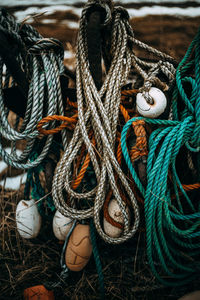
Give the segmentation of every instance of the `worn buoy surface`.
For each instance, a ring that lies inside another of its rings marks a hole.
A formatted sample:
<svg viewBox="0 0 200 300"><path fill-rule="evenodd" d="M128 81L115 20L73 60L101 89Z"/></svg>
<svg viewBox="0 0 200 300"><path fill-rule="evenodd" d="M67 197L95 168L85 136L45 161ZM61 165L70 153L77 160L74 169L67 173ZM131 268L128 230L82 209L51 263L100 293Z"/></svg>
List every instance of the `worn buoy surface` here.
<svg viewBox="0 0 200 300"><path fill-rule="evenodd" d="M72 271L81 271L85 266L88 262L92 253L92 246L90 236L90 229L89 225L86 225L78 224L74 229L69 239L65 255L65 259L67 267Z"/></svg>
<svg viewBox="0 0 200 300"><path fill-rule="evenodd" d="M38 211L37 205L35 204L35 200L21 200L18 204L16 210L16 221L17 229L20 235L24 238L28 239L35 238L38 234L40 230L41 226L41 217Z"/></svg>
<svg viewBox="0 0 200 300"><path fill-rule="evenodd" d="M43 285L38 285L36 286L35 286L28 288L24 290L24 300L55 300L54 294L53 291L50 291L46 289Z"/></svg>
<svg viewBox="0 0 200 300"><path fill-rule="evenodd" d="M117 222L123 225L124 223L123 213L122 212L118 204L116 199L112 199L109 204L108 207L108 212L111 217ZM104 217L103 222L104 230L107 235L111 237L116 238L120 236L122 232L122 229L112 225ZM126 210L127 213L130 217L130 212L128 207L127 205Z"/></svg>
<svg viewBox="0 0 200 300"><path fill-rule="evenodd" d="M177 300L200 300L200 290L198 291L197 291L187 294Z"/></svg>
<svg viewBox="0 0 200 300"><path fill-rule="evenodd" d="M136 100L137 110L139 113L141 115L145 117L151 118L155 118L159 116L165 111L167 104L167 100L164 94L160 89L153 87L149 90L148 94L152 97L153 101L153 104L149 104L142 93L138 93L136 97Z"/></svg>
<svg viewBox="0 0 200 300"><path fill-rule="evenodd" d="M65 240L66 237L72 225L72 219L68 217L63 216L63 215L57 210L54 216L53 221L53 229L54 235L55 235L57 239L61 240Z"/></svg>

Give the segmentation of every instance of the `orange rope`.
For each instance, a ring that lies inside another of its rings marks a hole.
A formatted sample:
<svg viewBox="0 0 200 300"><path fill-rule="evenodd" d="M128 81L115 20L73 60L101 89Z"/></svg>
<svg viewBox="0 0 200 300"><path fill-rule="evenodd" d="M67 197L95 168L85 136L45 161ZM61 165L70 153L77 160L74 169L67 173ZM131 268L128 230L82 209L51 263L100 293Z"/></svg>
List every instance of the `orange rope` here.
<svg viewBox="0 0 200 300"><path fill-rule="evenodd" d="M143 120L138 120L132 123L132 124L136 138L136 144L132 147L131 152L131 160L134 161L140 157L142 156L146 156L148 155L147 140L145 127L145 121Z"/></svg>
<svg viewBox="0 0 200 300"><path fill-rule="evenodd" d="M123 90L121 93L122 95L121 99L122 98L123 101L127 96L129 97L133 96L133 95L138 93L140 91L136 89L131 89L133 90Z"/></svg>
<svg viewBox="0 0 200 300"><path fill-rule="evenodd" d="M67 99L67 104L72 107L76 109L78 108L77 102L70 101L68 97Z"/></svg>
<svg viewBox="0 0 200 300"><path fill-rule="evenodd" d="M73 125L77 123L78 114L77 113L71 117L56 115L48 116L39 121L37 128L40 134L46 135L53 134L57 133L64 129L64 128L69 127L69 129L74 129ZM63 123L59 126L55 128L47 130L43 129L43 126L51 121L55 121L55 120L59 121L63 121ZM122 91L122 98L128 96L132 96L133 94L138 92L138 90L133 89L125 91L127 90ZM78 107L76 102L70 101L68 97L67 100L67 104L77 110ZM122 109L124 114L126 115L126 119L128 114L129 113L125 110L124 106Z"/></svg>
<svg viewBox="0 0 200 300"><path fill-rule="evenodd" d="M70 125L70 126L77 123L77 121L78 115L76 114L71 117L70 118L65 116L56 115L48 116L39 121L38 126L37 124L37 129L40 133L41 134L45 135L54 134L59 132L68 126L69 123ZM55 120L59 121L63 121L63 123L59 126L55 128L47 130L42 127L46 124L47 124L52 121L56 121Z"/></svg>
<svg viewBox="0 0 200 300"><path fill-rule="evenodd" d="M90 162L90 157L88 152L86 156L83 164L80 171L79 172L79 173L76 178L72 186L73 189L76 189L80 184L85 174ZM94 135L92 138L92 141L91 141L94 146L96 145Z"/></svg>
<svg viewBox="0 0 200 300"><path fill-rule="evenodd" d="M196 183L194 184L186 185L182 185L183 189L186 191L190 191L195 189L199 189L200 187L200 183Z"/></svg>

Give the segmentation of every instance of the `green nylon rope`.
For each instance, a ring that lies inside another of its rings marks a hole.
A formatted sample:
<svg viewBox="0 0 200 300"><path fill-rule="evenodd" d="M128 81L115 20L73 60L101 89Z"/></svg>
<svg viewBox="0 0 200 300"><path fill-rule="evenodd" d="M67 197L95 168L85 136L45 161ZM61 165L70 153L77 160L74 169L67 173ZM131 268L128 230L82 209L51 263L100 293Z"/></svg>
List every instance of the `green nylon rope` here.
<svg viewBox="0 0 200 300"><path fill-rule="evenodd" d="M98 250L97 246L96 237L96 230L94 225L93 220L91 220L90 225L90 232L93 249L93 253L96 265L98 275L99 279L100 292L100 296L102 300L105 299L105 295L104 278L102 268L102 267Z"/></svg>
<svg viewBox="0 0 200 300"><path fill-rule="evenodd" d="M123 155L134 180L145 200L146 242L147 253L149 264L153 273L163 284L171 286L182 285L193 280L200 269L200 262L197 260L200 253L200 208L199 199L194 199L190 198L183 188L177 172L177 156L183 146L185 146L187 151L197 154L197 163L194 165L198 175L197 181L200 176L200 110L200 30L199 30L178 67L176 73L176 85L173 92L172 103L173 120L169 120L149 119L141 117L134 118L128 121L123 129L121 137L121 143ZM143 187L130 159L126 142L127 134L133 122L141 119L157 128L152 133L149 139L149 151L147 163L147 185L146 189ZM171 171L172 183L169 182L168 172ZM191 93L185 91L185 86L190 87ZM176 198L171 200L174 193ZM181 191L182 195L180 198L179 191Z"/></svg>

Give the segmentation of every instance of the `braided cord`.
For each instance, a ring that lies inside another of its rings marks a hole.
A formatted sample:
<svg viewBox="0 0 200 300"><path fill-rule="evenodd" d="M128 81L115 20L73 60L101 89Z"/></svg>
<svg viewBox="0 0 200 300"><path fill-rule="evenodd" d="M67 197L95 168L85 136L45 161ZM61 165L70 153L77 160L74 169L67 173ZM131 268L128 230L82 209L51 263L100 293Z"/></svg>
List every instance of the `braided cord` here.
<svg viewBox="0 0 200 300"><path fill-rule="evenodd" d="M200 263L196 260L199 253L199 239L200 233L199 229L200 221L199 217L200 213L200 206L187 195L186 191L191 189L190 185L182 185L177 172L176 158L184 144L190 151L197 153L199 161L200 139L199 120L200 108L200 71L199 67L200 55L200 29L190 46L185 56L177 68L176 77L176 86L173 93L172 106L172 112L173 120L168 120L150 119L139 117L131 119L127 122L122 131L121 140L122 152L134 180L137 186L145 199L146 243L148 260L153 273L163 284L173 286L182 285L192 280L199 271ZM149 151L147 163L147 185L146 190L142 185L132 164L130 159L126 142L127 134L133 123L138 120L143 120L147 123L158 127L152 133L149 140ZM184 87L185 83L189 83L191 87L191 92L189 97ZM179 112L178 102L180 98L185 107ZM171 278L176 279L176 281L164 279L161 276L162 272ZM155 260L159 260L162 270L157 270ZM168 180L169 170L172 175L173 187ZM188 73L193 65L194 75L190 77ZM199 188L199 183L191 185L192 189ZM181 193L181 199L179 195L178 188ZM193 53L195 53L195 59L193 59ZM171 193L175 190L175 196ZM195 253L192 249L198 249Z"/></svg>
<svg viewBox="0 0 200 300"><path fill-rule="evenodd" d="M147 63L137 58L131 49L130 44L138 44L134 39L133 31L129 24L127 12L119 7L115 8L112 14L111 47L110 51L111 57L110 66L105 77L105 80L99 92L91 76L88 59L87 38L86 30L88 9L97 4L101 6L103 2L93 1L89 1L83 10L80 22L80 28L77 45L77 58L76 79L78 114L78 121L75 128L73 136L60 161L56 169L53 184L53 197L56 208L64 215L79 220L93 218L97 231L104 240L109 243L121 243L132 237L137 230L139 223L139 211L136 199L131 186L120 166L121 160L121 151L120 144L117 148L117 154L115 156L117 136L117 129L120 109L126 120L129 118L127 113L120 104L121 98L121 89L128 78L131 68L134 67L136 71L144 80L144 85L141 89L147 92L152 85L162 86L163 89L168 87L166 83L161 82L157 75L161 72L165 74L169 80L169 84L174 80L175 70L172 64L173 59L166 55L142 43L138 45L142 48L154 53L160 60L156 63ZM112 193L118 204L123 215L124 222L122 234L119 238L111 238L103 231L100 218L108 193ZM145 133L143 120L140 125L135 123L135 132L137 136L137 140L136 147L132 149L133 157L134 161L142 155L147 156L146 141L143 137ZM80 186L80 182L87 172L89 158L97 184L91 189L84 192ZM79 174L79 180L71 184L75 178L72 171L76 164L75 160L77 156L82 155L81 151L86 148L85 159L82 160L82 168ZM133 220L130 220L126 210L126 202L124 200L128 195L130 207L133 213ZM90 136L91 129L94 134L94 142ZM126 197L122 196L123 192L127 195ZM134 88L131 93L137 92ZM67 201L64 200L67 193ZM124 98L128 93L124 93Z"/></svg>
<svg viewBox="0 0 200 300"><path fill-rule="evenodd" d="M17 23L13 17L1 10L0 13L1 25L1 29L21 47L16 57L25 73L29 84L27 99L27 105L23 121L15 129L10 124L8 120L8 109L5 107L3 89L8 88L15 85L15 81L0 56L0 104L1 108L0 115L0 135L11 142L12 150L10 154L5 150L0 142L0 155L5 162L14 167L23 169L27 169L38 166L46 156L52 143L53 137L49 135L45 140L44 145L36 159L31 161L30 158L32 152L38 141L37 138L39 135L37 128L37 124L44 115L53 115L59 113L59 115L64 115L61 90L59 76L64 70L62 63L63 57L63 47L57 40L51 39L45 39L34 29L30 25ZM16 150L16 143L20 140L25 140L26 144L22 154L18 156ZM62 131L63 141L63 146L67 143L65 130ZM3 67L5 67L5 79L4 81Z"/></svg>

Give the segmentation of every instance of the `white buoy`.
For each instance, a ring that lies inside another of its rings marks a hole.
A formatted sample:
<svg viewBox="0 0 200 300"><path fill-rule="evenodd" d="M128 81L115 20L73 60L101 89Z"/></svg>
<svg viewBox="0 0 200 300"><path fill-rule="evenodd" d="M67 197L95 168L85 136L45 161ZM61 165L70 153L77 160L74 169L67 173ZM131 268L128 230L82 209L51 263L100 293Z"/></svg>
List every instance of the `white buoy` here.
<svg viewBox="0 0 200 300"><path fill-rule="evenodd" d="M160 89L153 87L149 90L148 94L152 97L153 101L153 104L149 104L145 98L143 93L138 93L136 97L136 100L137 110L139 113L141 115L145 117L151 118L155 118L159 116L165 111L167 104L167 100L164 94Z"/></svg>
<svg viewBox="0 0 200 300"><path fill-rule="evenodd" d="M113 199L112 199L109 204L108 207L108 212L111 217L117 222L122 224L123 226L124 222L123 214L117 202L117 200ZM104 230L107 235L113 238L116 238L120 236L122 232L122 229L114 226L111 224L104 218L103 221ZM126 211L129 217L130 217L130 212L128 206L126 207Z"/></svg>
<svg viewBox="0 0 200 300"><path fill-rule="evenodd" d="M60 240L65 240L66 237L72 225L72 219L68 217L63 216L58 210L57 210L54 216L53 221L53 231L56 238Z"/></svg>
<svg viewBox="0 0 200 300"><path fill-rule="evenodd" d="M28 239L35 238L38 234L40 230L41 226L41 217L38 211L37 205L35 204L35 200L21 200L18 204L16 210L16 221L17 229L22 238Z"/></svg>

